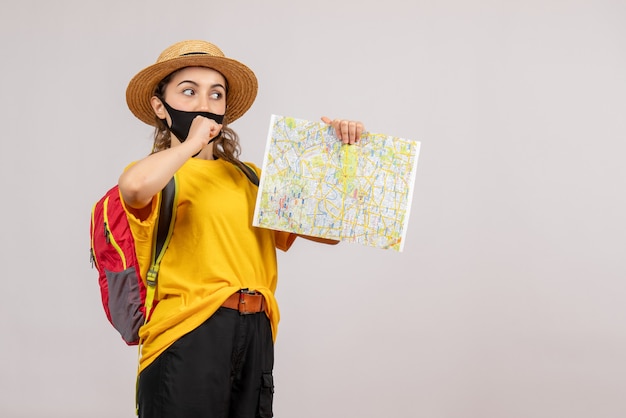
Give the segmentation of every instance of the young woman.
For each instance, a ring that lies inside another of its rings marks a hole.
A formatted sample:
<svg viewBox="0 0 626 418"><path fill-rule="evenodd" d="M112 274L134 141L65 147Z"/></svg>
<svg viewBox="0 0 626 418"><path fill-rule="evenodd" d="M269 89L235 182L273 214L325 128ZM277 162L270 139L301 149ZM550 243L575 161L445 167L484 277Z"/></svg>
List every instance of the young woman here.
<svg viewBox="0 0 626 418"><path fill-rule="evenodd" d="M238 136L228 125L243 115L253 103L257 90L257 78L247 66L227 57L213 44L202 41L183 41L169 47L159 57L156 63L139 72L130 82L127 91L127 103L134 116L156 128L153 153L129 166L119 178L119 187L136 243L136 249L145 278L158 208L158 195L175 173L178 180L177 208L173 234L160 267L157 294L158 302L149 321L139 332L143 342L138 389L139 416L149 418L203 417L238 418L271 417L273 386L273 341L280 315L274 295L277 282L276 248L287 251L296 238L294 234L253 227L252 222L257 189L245 174L246 167L238 158L240 150ZM365 128L360 122L323 118L323 122L332 124L341 142L354 145ZM258 173L258 166L246 163ZM336 242L308 237L326 243Z"/></svg>

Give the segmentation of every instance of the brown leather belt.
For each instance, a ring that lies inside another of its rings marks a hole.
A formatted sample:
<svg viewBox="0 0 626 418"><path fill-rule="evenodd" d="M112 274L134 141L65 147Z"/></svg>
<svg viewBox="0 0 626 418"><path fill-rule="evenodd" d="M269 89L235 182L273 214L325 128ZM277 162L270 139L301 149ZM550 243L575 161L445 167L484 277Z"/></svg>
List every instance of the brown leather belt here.
<svg viewBox="0 0 626 418"><path fill-rule="evenodd" d="M265 310L264 298L262 294L245 290L242 290L231 295L222 305L222 307L237 310L242 315L259 313Z"/></svg>

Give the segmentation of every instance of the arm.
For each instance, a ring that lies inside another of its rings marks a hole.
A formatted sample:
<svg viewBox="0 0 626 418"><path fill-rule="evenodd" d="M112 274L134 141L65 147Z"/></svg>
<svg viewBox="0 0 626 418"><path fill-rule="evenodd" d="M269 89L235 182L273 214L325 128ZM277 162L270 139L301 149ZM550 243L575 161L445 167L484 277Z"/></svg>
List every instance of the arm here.
<svg viewBox="0 0 626 418"><path fill-rule="evenodd" d="M172 140L172 146L165 150L150 155L139 161L126 170L120 177L118 183L122 197L127 206L136 209L144 208L151 202L153 197L162 190L175 173L187 160L207 146L210 139L219 134L221 126L208 118L196 117L193 122L187 140L181 144L174 136ZM212 147L211 143L207 148Z"/></svg>
<svg viewBox="0 0 626 418"><path fill-rule="evenodd" d="M187 147L182 145L149 155L127 169L120 177L118 182L121 194L124 201L128 206L135 209L139 209L148 205L156 194L163 189L174 174L193 154L187 151Z"/></svg>

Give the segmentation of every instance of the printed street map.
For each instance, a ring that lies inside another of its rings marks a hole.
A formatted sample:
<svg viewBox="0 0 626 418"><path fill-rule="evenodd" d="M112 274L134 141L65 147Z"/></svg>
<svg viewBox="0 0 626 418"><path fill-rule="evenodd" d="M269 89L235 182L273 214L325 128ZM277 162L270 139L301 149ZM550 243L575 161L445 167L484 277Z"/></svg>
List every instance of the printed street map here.
<svg viewBox="0 0 626 418"><path fill-rule="evenodd" d="M419 142L386 135L365 133L357 145L344 145L337 139L332 128L325 124L287 117L272 115L253 222L254 226L287 231L307 235L358 243L375 247L402 251L404 244L410 210L420 146Z"/></svg>

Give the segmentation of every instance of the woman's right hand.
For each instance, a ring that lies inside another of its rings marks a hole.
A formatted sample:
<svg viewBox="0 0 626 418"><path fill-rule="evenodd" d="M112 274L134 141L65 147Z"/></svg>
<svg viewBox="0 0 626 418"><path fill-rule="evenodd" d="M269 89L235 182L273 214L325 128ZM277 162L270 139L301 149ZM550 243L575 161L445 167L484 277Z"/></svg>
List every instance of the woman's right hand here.
<svg viewBox="0 0 626 418"><path fill-rule="evenodd" d="M209 142L220 134L223 125L217 123L213 120L203 116L196 116L192 122L187 138L188 139L184 142L194 146L192 147L194 151L192 155L194 155L201 151Z"/></svg>

